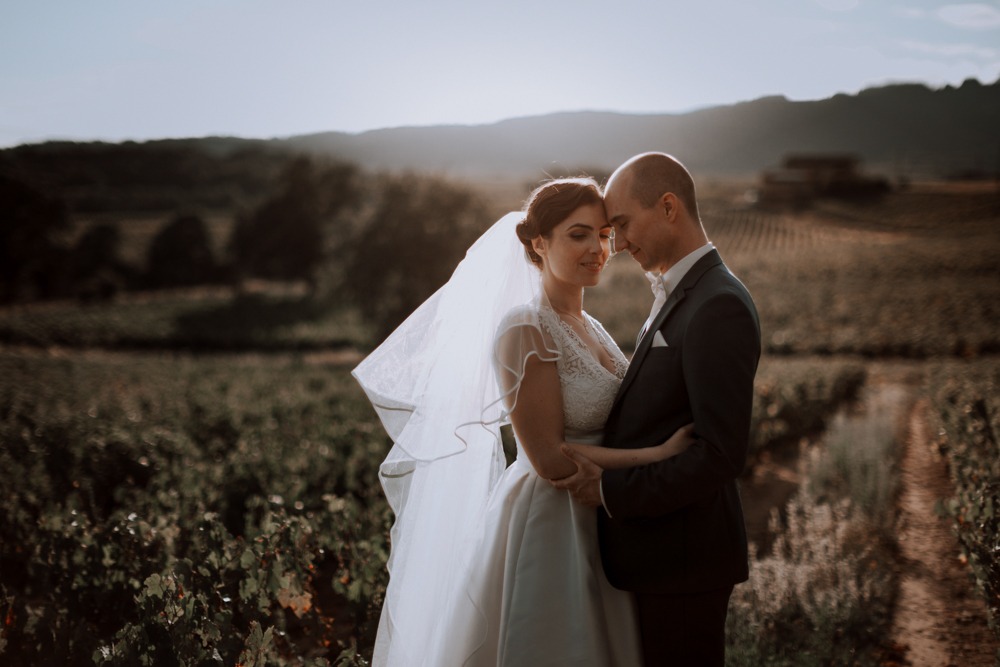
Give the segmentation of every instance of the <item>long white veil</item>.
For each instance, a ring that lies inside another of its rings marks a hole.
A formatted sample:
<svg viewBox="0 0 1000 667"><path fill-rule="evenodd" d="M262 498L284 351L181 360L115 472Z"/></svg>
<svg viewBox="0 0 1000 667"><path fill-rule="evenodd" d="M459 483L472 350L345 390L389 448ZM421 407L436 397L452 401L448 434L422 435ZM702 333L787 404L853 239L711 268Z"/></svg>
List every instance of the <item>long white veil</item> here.
<svg viewBox="0 0 1000 667"><path fill-rule="evenodd" d="M379 472L382 485L396 518L391 531L390 579L380 620L374 658L374 665L419 665L428 651L461 575L466 555L475 542L488 495L505 466L499 428L506 419L503 393L497 375L495 343L502 328L538 331L536 309L522 307L543 298L539 271L529 263L514 230L524 213L509 213L498 221L471 246L447 283L417 309L384 342L353 370L394 443ZM528 350L506 351L499 367L508 394L517 391ZM506 336L531 346L533 336Z"/></svg>

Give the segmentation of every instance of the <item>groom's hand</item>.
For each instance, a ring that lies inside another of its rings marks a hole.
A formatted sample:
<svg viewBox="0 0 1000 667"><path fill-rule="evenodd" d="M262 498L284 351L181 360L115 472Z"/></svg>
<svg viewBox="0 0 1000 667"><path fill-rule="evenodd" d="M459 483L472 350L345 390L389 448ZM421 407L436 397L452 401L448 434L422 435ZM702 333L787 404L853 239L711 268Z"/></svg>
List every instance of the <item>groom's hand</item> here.
<svg viewBox="0 0 1000 667"><path fill-rule="evenodd" d="M556 488L566 490L580 503L590 507L598 507L602 505L600 493L600 482L603 471L601 467L580 453L563 444L561 448L562 453L576 464L578 470L570 476L550 481Z"/></svg>

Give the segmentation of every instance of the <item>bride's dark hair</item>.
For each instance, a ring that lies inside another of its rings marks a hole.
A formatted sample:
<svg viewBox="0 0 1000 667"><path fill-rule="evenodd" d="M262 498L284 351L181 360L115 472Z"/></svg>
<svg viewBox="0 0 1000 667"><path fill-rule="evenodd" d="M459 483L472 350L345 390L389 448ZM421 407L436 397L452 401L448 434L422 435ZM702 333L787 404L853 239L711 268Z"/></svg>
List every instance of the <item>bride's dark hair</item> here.
<svg viewBox="0 0 1000 667"><path fill-rule="evenodd" d="M555 179L544 183L536 188L530 195L524 207L525 217L516 227L517 236L525 247L526 253L530 261L536 265L541 265L541 258L533 249L531 241L540 236L548 238L555 227L568 218L571 213L581 206L603 203L599 185L593 178L589 177Z"/></svg>

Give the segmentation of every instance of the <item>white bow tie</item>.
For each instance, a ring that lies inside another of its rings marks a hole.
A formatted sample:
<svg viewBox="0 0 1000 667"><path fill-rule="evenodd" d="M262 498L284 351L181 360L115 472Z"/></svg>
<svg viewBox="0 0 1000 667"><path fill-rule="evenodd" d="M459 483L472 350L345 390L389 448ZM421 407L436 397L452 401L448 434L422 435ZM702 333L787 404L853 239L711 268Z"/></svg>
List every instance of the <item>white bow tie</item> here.
<svg viewBox="0 0 1000 667"><path fill-rule="evenodd" d="M651 290L654 296L654 300L659 300L661 303L665 301L666 297L666 292L661 275L651 272L646 272L645 275L650 284Z"/></svg>
<svg viewBox="0 0 1000 667"><path fill-rule="evenodd" d="M650 314L650 321L659 312L666 300L667 296L666 290L661 276L651 272L646 272L646 276L650 283L651 290L654 296L654 300Z"/></svg>

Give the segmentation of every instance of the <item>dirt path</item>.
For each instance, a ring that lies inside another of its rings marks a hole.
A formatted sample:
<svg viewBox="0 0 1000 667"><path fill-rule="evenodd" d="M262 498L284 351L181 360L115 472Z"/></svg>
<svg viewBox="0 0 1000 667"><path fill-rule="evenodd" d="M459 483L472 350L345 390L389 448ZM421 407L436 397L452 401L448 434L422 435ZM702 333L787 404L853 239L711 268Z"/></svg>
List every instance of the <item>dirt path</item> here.
<svg viewBox="0 0 1000 667"><path fill-rule="evenodd" d="M972 587L967 566L960 561L958 544L947 519L938 516L934 510L937 501L952 494L945 461L937 452L930 436L926 415L929 407L926 399L919 399L909 412L904 452L900 461L902 490L900 496L900 585L891 642L899 649L904 664L916 667L989 667L995 665L998 645L987 625L985 606Z"/></svg>
<svg viewBox="0 0 1000 667"><path fill-rule="evenodd" d="M935 504L953 493L946 462L937 451L927 420L929 405L925 398L917 398L923 375L919 362L874 364L870 370L865 410L882 410L899 405L900 423L897 433L901 443L899 466L900 482L899 562L895 564L899 575L899 591L891 635L887 639L883 667L1000 667L1000 646L987 626L985 605L974 588L969 569L959 558L960 550L949 519L937 516ZM766 550L771 542L767 524L770 511L785 504L801 482L800 452L791 447L763 458L742 486L749 537L758 547Z"/></svg>

